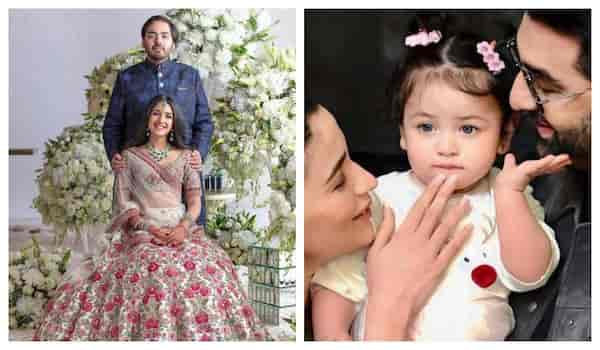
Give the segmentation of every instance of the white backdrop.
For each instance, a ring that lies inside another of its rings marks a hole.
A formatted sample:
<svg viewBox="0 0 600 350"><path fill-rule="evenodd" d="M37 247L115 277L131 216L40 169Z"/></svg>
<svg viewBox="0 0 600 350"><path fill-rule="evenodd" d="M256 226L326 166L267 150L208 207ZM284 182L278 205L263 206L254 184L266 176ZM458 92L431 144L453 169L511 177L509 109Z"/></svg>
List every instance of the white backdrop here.
<svg viewBox="0 0 600 350"><path fill-rule="evenodd" d="M58 136L64 127L83 123L82 113L88 111L84 91L89 86L84 76L90 73L93 67L102 64L106 58L140 44L140 30L145 20L151 16L166 12L159 9L9 9L9 148L34 148L38 151L32 156L9 156L9 222L41 218L31 207L32 201L37 194L35 180L35 170L41 167L45 140ZM295 47L295 9L269 9L268 11L274 20L280 20L273 30L278 46L290 48ZM259 215L259 222L264 221L263 215Z"/></svg>

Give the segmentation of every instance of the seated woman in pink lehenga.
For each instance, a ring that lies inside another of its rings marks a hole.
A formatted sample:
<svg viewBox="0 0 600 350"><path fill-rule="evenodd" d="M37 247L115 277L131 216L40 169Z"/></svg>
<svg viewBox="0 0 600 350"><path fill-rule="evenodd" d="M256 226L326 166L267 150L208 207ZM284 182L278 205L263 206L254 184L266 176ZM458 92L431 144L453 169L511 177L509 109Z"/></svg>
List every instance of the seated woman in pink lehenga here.
<svg viewBox="0 0 600 350"><path fill-rule="evenodd" d="M114 217L109 231L113 233L110 244L100 256L86 261L60 283L55 296L45 307L44 315L34 335L34 340L264 340L268 334L249 303L231 260L216 243L204 235L203 229L194 223L200 212L200 197L201 185L199 175L188 163L192 152L183 146L182 137L184 126L173 100L164 96L157 96L150 103L139 141L122 153L127 166L116 174L114 205Z"/></svg>

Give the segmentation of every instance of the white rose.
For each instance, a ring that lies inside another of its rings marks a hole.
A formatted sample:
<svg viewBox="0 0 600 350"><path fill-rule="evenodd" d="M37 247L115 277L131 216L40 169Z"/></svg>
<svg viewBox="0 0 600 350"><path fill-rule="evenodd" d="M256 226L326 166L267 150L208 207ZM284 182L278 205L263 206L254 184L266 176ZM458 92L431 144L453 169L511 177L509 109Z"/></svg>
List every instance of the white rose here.
<svg viewBox="0 0 600 350"><path fill-rule="evenodd" d="M22 277L26 284L27 285L36 286L40 285L43 281L44 277L42 273L39 270L35 269L30 269L24 273Z"/></svg>
<svg viewBox="0 0 600 350"><path fill-rule="evenodd" d="M218 32L217 31L213 29L210 29L205 32L205 39L208 41L213 41L217 40L218 34Z"/></svg>
<svg viewBox="0 0 600 350"><path fill-rule="evenodd" d="M215 61L220 65L225 66L223 65L227 65L231 62L232 58L232 55L230 50L226 49L224 50L220 50L216 53L215 57Z"/></svg>
<svg viewBox="0 0 600 350"><path fill-rule="evenodd" d="M286 75L271 71L269 71L258 75L257 79L261 85L265 87L269 92L270 90L272 96L277 96L281 95L288 86L288 78Z"/></svg>
<svg viewBox="0 0 600 350"><path fill-rule="evenodd" d="M216 19L209 15L205 15L200 15L199 19L200 25L201 26L207 28L212 28L217 26L217 23Z"/></svg>
<svg viewBox="0 0 600 350"><path fill-rule="evenodd" d="M212 55L208 52L202 52L198 57L198 63L201 67L212 70L213 64L213 60Z"/></svg>
<svg viewBox="0 0 600 350"><path fill-rule="evenodd" d="M257 31L261 31L268 28L272 24L272 20L270 16L267 12L263 10L263 11L260 12L256 18L257 27Z"/></svg>
<svg viewBox="0 0 600 350"><path fill-rule="evenodd" d="M22 290L24 295L32 296L30 295L32 295L34 291L32 287L29 285L25 285Z"/></svg>
<svg viewBox="0 0 600 350"><path fill-rule="evenodd" d="M187 23L192 22L192 17L190 12L186 11L181 15L180 20Z"/></svg>
<svg viewBox="0 0 600 350"><path fill-rule="evenodd" d="M253 57L256 57L258 54L260 49L260 45L257 44L259 43L254 42L250 42L252 43L249 43L245 46L247 51L247 54Z"/></svg>
<svg viewBox="0 0 600 350"><path fill-rule="evenodd" d="M222 31L219 36L219 38L224 47L236 46L241 45L243 42L243 34L241 31L231 30L225 30L227 31Z"/></svg>
<svg viewBox="0 0 600 350"><path fill-rule="evenodd" d="M56 289L57 284L56 280L55 280L52 278L47 278L44 280L44 284L43 284L46 290L53 290L55 287Z"/></svg>
<svg viewBox="0 0 600 350"><path fill-rule="evenodd" d="M197 45L201 45L204 43L205 39L203 33L199 31L191 31L187 33L187 37L193 44Z"/></svg>

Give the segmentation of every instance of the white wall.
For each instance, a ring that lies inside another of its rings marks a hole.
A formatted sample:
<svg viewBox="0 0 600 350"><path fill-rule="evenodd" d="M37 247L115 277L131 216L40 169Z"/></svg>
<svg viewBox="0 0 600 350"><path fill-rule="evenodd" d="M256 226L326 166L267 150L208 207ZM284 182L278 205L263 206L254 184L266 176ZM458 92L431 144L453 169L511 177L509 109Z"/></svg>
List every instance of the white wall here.
<svg viewBox="0 0 600 350"><path fill-rule="evenodd" d="M10 221L25 219L39 218L39 214L30 206L37 193L35 181L35 169L41 168L45 141L58 136L64 127L84 123L80 113L86 112L85 89L89 86L84 76L90 73L93 67L102 64L105 58L135 46L140 42L140 29L145 20L152 15L163 13L161 9L104 9L100 10L46 9L9 9L9 148L37 148L37 153L32 156L9 156L9 215ZM277 37L276 43L282 47L295 47L295 9L269 9L272 18L280 21L272 33Z"/></svg>

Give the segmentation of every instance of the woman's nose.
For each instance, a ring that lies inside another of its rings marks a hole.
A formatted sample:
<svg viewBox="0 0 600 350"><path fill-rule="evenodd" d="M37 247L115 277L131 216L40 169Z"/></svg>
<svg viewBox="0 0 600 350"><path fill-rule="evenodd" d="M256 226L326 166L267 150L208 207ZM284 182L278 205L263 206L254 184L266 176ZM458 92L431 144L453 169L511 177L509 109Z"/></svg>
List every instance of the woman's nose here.
<svg viewBox="0 0 600 350"><path fill-rule="evenodd" d="M365 194L372 190L376 187L377 181L373 175L356 163L352 161L353 167L352 169L353 173L353 177L354 189L357 194Z"/></svg>

